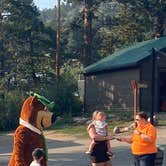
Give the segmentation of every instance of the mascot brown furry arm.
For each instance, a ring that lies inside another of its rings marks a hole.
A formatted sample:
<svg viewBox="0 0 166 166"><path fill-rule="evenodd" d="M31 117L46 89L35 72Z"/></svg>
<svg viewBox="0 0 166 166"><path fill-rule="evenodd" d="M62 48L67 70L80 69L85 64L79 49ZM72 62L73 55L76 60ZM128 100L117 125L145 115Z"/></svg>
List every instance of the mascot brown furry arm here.
<svg viewBox="0 0 166 166"><path fill-rule="evenodd" d="M45 141L42 133L43 129L43 128L48 127L55 121L56 117L53 113L49 112L48 109L47 109L52 102L50 102L41 96L41 98L40 99L40 95L36 96L35 95L27 98L24 102L21 112L19 125L16 130L14 136L14 144L12 156L8 166L29 166L33 159L32 158L32 151L36 148L40 148L44 149L45 153L46 154L47 153L47 149L45 145ZM45 155L42 161L41 162L41 166L47 166L47 156Z"/></svg>

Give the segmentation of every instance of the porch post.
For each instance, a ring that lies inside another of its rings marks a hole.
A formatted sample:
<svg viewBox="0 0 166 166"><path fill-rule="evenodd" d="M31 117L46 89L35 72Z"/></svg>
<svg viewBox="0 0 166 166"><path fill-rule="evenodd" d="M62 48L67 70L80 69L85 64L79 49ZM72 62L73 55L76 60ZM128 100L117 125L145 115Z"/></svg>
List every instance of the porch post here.
<svg viewBox="0 0 166 166"><path fill-rule="evenodd" d="M156 52L154 48L152 48L152 56L151 54L152 62L152 84L151 88L152 100L152 107L150 116L150 120L152 124L154 124L154 120L153 116L154 116L155 102L155 73L156 69L155 71L156 65Z"/></svg>

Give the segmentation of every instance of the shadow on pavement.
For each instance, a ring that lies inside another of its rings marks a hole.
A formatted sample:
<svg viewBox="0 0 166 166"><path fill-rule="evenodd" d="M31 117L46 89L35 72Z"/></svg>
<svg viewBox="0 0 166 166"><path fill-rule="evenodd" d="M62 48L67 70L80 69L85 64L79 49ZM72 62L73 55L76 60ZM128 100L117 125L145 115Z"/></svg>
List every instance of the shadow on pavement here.
<svg viewBox="0 0 166 166"><path fill-rule="evenodd" d="M71 166L88 166L92 165L90 163L90 161L87 155L83 152L74 152L72 153L62 153L50 154L49 156L48 165L51 166L66 166L64 165Z"/></svg>
<svg viewBox="0 0 166 166"><path fill-rule="evenodd" d="M47 144L48 148L52 148L50 149L55 148L71 147L76 146L80 146L83 144L76 143L72 141L64 141L54 140L46 139Z"/></svg>

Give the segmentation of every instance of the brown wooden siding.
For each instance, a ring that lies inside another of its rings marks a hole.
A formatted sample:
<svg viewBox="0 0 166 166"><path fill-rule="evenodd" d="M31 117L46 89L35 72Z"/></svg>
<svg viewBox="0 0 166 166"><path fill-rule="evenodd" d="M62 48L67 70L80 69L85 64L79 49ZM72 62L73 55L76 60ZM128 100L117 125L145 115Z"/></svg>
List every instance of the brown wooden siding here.
<svg viewBox="0 0 166 166"><path fill-rule="evenodd" d="M111 72L109 73L105 73L86 77L86 87L85 92L86 90L85 99L85 109L93 111L94 109L109 110L107 109L120 110L127 110L132 111L133 109L133 93L131 85L131 80L135 80L139 81L140 76L139 74L139 70L137 69L127 69L129 70Z"/></svg>

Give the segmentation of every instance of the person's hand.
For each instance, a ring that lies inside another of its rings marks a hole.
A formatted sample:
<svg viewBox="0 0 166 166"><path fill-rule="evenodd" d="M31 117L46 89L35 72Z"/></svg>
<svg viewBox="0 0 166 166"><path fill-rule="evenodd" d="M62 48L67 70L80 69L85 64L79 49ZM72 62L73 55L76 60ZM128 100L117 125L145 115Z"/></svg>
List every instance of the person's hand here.
<svg viewBox="0 0 166 166"><path fill-rule="evenodd" d="M140 135L142 134L139 130L135 129L134 132L135 134Z"/></svg>
<svg viewBox="0 0 166 166"><path fill-rule="evenodd" d="M125 138L121 137L117 137L115 138L117 141L124 142L127 140Z"/></svg>
<svg viewBox="0 0 166 166"><path fill-rule="evenodd" d="M115 138L116 140L121 142L123 140L120 138Z"/></svg>
<svg viewBox="0 0 166 166"><path fill-rule="evenodd" d="M114 139L113 135L108 135L107 138L107 140L113 140Z"/></svg>

